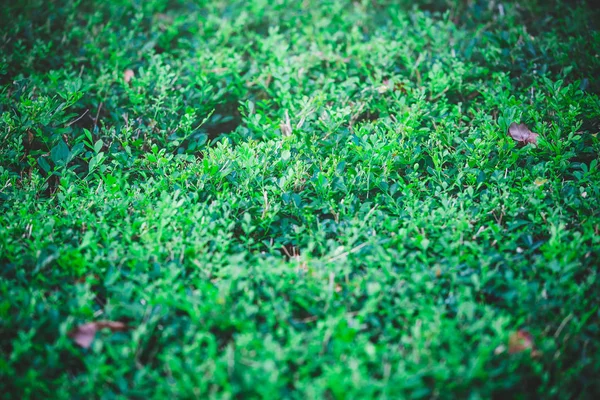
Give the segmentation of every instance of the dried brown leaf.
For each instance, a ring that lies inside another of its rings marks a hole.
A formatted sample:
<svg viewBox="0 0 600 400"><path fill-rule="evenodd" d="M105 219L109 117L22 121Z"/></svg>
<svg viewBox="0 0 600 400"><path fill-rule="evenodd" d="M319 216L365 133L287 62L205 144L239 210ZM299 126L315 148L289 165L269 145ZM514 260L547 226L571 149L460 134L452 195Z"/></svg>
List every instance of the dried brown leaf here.
<svg viewBox="0 0 600 400"><path fill-rule="evenodd" d="M540 178L536 178L534 182L535 185L539 187L543 186L547 181L548 183L548 179Z"/></svg>
<svg viewBox="0 0 600 400"><path fill-rule="evenodd" d="M135 74L133 70L131 69L127 69L124 71L123 78L125 83L127 84L134 78Z"/></svg>
<svg viewBox="0 0 600 400"><path fill-rule="evenodd" d="M508 134L516 141L523 143L528 143L537 144L537 139L539 135L537 133L533 132L524 124L516 124L514 121L509 127Z"/></svg>
<svg viewBox="0 0 600 400"><path fill-rule="evenodd" d="M31 130L28 130L27 133L27 143L28 145L32 144L34 140L34 136Z"/></svg>
<svg viewBox="0 0 600 400"><path fill-rule="evenodd" d="M495 355L499 355L505 352L506 351L506 347L504 345L500 345L495 348L494 353Z"/></svg>
<svg viewBox="0 0 600 400"><path fill-rule="evenodd" d="M520 353L529 350L531 351L531 355L534 357L538 356L540 353L536 350L532 335L528 331L524 330L519 330L512 333L509 338L508 349L508 353L513 354Z"/></svg>
<svg viewBox="0 0 600 400"><path fill-rule="evenodd" d="M390 80L391 79L384 79L382 82L382 86L378 87L377 90L381 93L386 92L384 91L390 90L398 92L401 92L402 94L406 94L407 92L405 87L403 83L397 81L394 85Z"/></svg>
<svg viewBox="0 0 600 400"><path fill-rule="evenodd" d="M97 321L84 324L76 327L70 331L68 335L74 340L76 344L83 348L89 348L95 337L96 332L106 328L113 332L124 331L128 329L127 325L121 322L115 321Z"/></svg>

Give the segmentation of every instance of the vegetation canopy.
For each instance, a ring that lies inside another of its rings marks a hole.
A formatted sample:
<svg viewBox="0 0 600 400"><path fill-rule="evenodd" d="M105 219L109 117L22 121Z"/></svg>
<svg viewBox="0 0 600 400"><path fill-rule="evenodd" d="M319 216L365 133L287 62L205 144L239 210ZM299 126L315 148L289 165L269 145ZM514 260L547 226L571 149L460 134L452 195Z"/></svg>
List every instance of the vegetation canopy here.
<svg viewBox="0 0 600 400"><path fill-rule="evenodd" d="M124 1L26 0L3 3L0 19L0 393L7 398L327 398L592 398L600 393L600 210L599 133L600 127L600 12L585 1L424 0L419 2L383 0Z"/></svg>

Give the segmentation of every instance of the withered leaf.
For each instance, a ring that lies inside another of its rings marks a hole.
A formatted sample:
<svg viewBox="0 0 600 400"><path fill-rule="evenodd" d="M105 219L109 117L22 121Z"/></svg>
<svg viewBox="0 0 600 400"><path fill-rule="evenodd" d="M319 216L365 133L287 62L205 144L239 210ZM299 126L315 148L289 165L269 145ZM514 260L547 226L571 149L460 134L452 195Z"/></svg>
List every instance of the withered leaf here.
<svg viewBox="0 0 600 400"><path fill-rule="evenodd" d="M401 92L402 94L406 94L407 92L405 87L403 83L399 82L397 82L392 85L390 79L384 79L382 82L383 86L378 89L381 93L387 91L388 89Z"/></svg>
<svg viewBox="0 0 600 400"><path fill-rule="evenodd" d="M528 331L520 329L514 332L509 336L508 351L510 354L514 354L523 352L529 350L531 351L531 355L534 357L538 356L540 353L536 350L532 335Z"/></svg>
<svg viewBox="0 0 600 400"><path fill-rule="evenodd" d="M127 69L124 71L123 78L126 84L128 84L135 75L134 71L130 69Z"/></svg>
<svg viewBox="0 0 600 400"><path fill-rule="evenodd" d="M535 185L539 187L543 186L547 181L548 183L548 179L540 178L536 178L534 182Z"/></svg>
<svg viewBox="0 0 600 400"><path fill-rule="evenodd" d="M77 326L68 333L68 336L74 340L76 344L83 348L89 348L95 337L96 332L107 327L112 333L126 330L129 329L127 325L121 322L115 321L104 321L100 321L92 322Z"/></svg>
<svg viewBox="0 0 600 400"><path fill-rule="evenodd" d="M511 137L516 141L523 143L528 143L537 144L537 139L539 135L537 133L533 132L524 124L517 124L514 122L509 126L509 130L508 132Z"/></svg>
<svg viewBox="0 0 600 400"><path fill-rule="evenodd" d="M27 143L28 145L32 144L34 140L34 136L31 130L27 130Z"/></svg>

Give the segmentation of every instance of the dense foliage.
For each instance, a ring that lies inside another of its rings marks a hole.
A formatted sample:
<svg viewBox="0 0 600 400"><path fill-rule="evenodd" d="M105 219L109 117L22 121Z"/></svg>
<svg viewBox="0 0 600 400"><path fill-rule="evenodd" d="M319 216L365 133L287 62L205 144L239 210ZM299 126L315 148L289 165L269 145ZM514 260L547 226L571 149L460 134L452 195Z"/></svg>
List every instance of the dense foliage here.
<svg viewBox="0 0 600 400"><path fill-rule="evenodd" d="M600 109L600 13L585 2L527 1L514 3L489 0L400 2L391 0L115 1L33 1L4 3L0 21L0 388L5 398L233 398L387 398L592 397L600 392L600 235L600 173L598 169ZM507 133L512 122L524 124L539 135L536 144L515 142ZM89 348L73 338L79 326L102 321Z"/></svg>

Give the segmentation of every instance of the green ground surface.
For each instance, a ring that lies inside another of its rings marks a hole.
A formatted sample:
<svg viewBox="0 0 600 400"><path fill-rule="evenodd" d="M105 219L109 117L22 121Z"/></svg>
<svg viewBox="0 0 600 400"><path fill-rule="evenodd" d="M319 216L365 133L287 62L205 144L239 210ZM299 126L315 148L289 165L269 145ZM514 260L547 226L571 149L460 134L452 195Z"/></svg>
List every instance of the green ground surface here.
<svg viewBox="0 0 600 400"><path fill-rule="evenodd" d="M423 1L419 4L381 1L59 1L7 1L0 16L0 388L4 398L480 398L588 398L600 393L599 230L600 14L582 2ZM126 323L128 330L99 330L89 348L78 346L73 335L81 324L104 320ZM521 145L506 134L511 122L524 123L540 135L537 145Z"/></svg>

